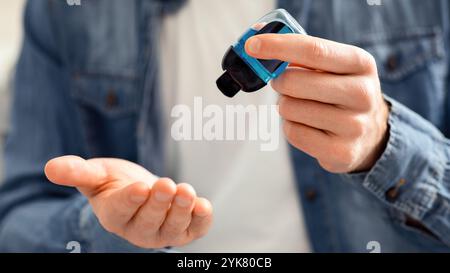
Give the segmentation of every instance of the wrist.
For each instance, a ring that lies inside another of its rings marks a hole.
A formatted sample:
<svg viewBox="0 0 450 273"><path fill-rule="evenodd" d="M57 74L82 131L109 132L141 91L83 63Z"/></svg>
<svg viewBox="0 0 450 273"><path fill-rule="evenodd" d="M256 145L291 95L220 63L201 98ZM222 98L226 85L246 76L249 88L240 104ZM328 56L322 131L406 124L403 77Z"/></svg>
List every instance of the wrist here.
<svg viewBox="0 0 450 273"><path fill-rule="evenodd" d="M389 102L383 99L380 107L381 111L377 120L378 128L380 129L376 130L379 132L375 138L373 147L370 152L362 162L353 172L364 172L368 171L373 168L376 163L384 152L387 146L389 138L390 131L389 124L389 118L391 106Z"/></svg>

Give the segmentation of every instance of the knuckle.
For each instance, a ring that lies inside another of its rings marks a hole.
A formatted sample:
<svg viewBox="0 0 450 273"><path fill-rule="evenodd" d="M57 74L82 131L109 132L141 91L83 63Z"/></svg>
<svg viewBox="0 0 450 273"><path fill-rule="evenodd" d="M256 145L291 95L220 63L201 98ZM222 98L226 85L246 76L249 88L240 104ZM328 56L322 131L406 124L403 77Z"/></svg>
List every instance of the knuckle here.
<svg viewBox="0 0 450 273"><path fill-rule="evenodd" d="M352 136L357 137L363 136L364 135L366 130L366 126L364 121L361 117L357 116L356 117L352 117L348 123L349 125L350 130L352 134Z"/></svg>
<svg viewBox="0 0 450 273"><path fill-rule="evenodd" d="M356 158L355 151L355 150L350 147L345 146L341 149L340 154L340 162L342 166L346 169L351 169L351 167L354 163Z"/></svg>
<svg viewBox="0 0 450 273"><path fill-rule="evenodd" d="M357 60L359 65L364 71L373 72L377 70L377 67L375 58L370 53L363 49L359 48L357 48L356 59Z"/></svg>
<svg viewBox="0 0 450 273"><path fill-rule="evenodd" d="M356 90L356 97L359 101L359 105L363 108L369 108L372 104L373 88L373 84L371 80L364 77L354 82L357 85L355 86Z"/></svg>
<svg viewBox="0 0 450 273"><path fill-rule="evenodd" d="M327 58L330 54L328 47L321 41L316 39L315 39L311 42L310 48L311 46L311 52L314 58L323 59Z"/></svg>

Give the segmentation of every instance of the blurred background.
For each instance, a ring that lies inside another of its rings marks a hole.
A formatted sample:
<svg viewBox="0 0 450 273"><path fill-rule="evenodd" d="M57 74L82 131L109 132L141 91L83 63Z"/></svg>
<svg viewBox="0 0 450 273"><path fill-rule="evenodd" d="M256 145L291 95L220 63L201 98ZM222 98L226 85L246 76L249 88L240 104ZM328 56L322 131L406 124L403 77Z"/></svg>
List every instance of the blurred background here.
<svg viewBox="0 0 450 273"><path fill-rule="evenodd" d="M22 13L25 0L2 0L0 3L0 149L3 150L3 145L8 126L8 115L11 91L11 80L13 73L14 65L17 59L17 56L20 50L22 35ZM0 157L0 184L3 179L3 164L2 157Z"/></svg>

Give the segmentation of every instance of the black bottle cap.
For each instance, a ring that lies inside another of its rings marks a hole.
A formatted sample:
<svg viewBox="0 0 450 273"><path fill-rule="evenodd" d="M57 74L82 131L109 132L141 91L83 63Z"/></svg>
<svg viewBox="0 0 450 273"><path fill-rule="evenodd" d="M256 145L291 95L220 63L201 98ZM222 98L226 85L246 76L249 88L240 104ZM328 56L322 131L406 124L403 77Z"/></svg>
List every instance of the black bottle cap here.
<svg viewBox="0 0 450 273"><path fill-rule="evenodd" d="M230 75L227 70L222 76L218 78L216 82L217 86L225 96L232 98L233 97L241 90L241 87Z"/></svg>

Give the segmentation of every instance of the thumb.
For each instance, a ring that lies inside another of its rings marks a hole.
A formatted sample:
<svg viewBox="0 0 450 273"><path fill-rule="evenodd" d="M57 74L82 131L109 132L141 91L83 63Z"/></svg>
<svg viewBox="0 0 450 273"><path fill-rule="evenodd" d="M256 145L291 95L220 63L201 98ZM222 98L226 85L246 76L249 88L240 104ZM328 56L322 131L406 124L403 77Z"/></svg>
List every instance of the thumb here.
<svg viewBox="0 0 450 273"><path fill-rule="evenodd" d="M77 156L63 156L50 160L45 167L45 173L48 179L52 182L59 185L76 187L83 191L88 190L93 190L104 182L107 176L106 171L101 164L97 164L92 161L87 161Z"/></svg>

